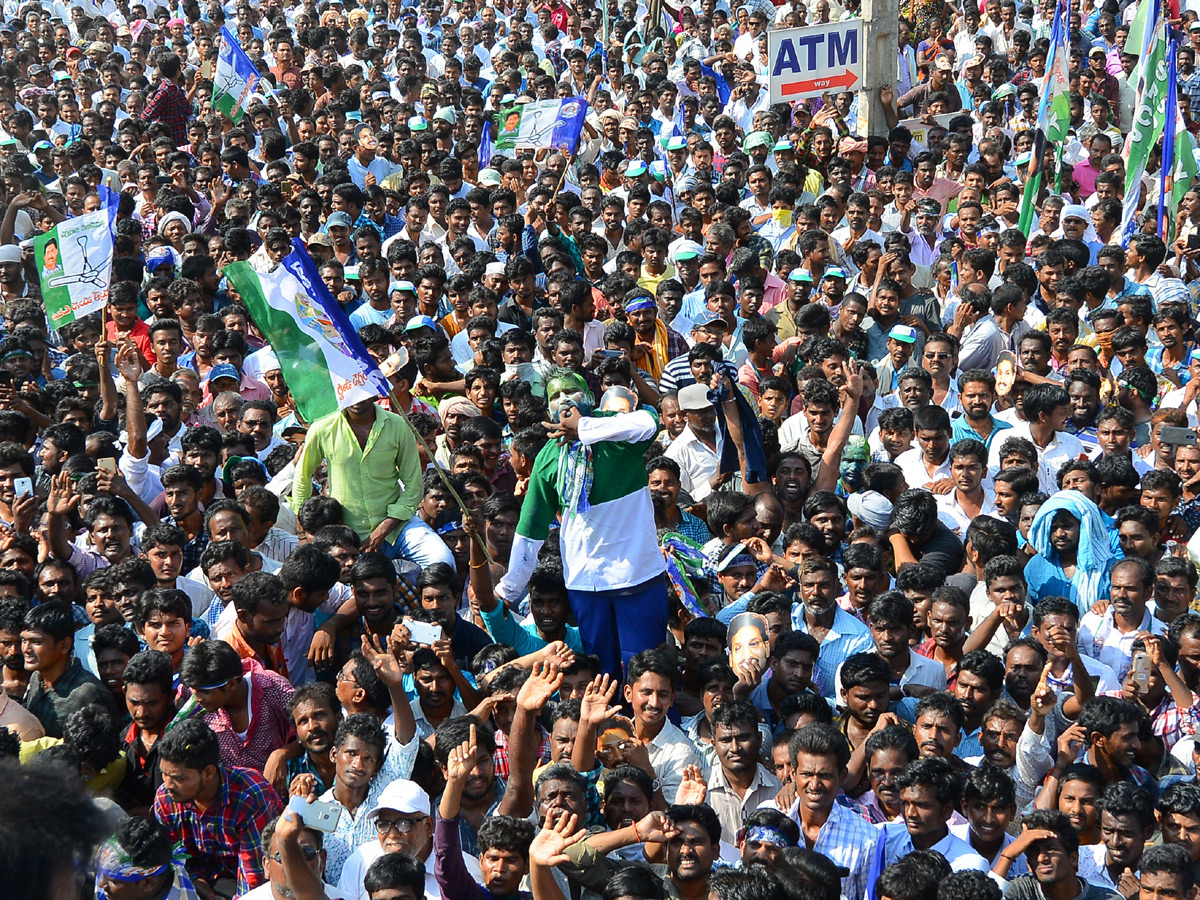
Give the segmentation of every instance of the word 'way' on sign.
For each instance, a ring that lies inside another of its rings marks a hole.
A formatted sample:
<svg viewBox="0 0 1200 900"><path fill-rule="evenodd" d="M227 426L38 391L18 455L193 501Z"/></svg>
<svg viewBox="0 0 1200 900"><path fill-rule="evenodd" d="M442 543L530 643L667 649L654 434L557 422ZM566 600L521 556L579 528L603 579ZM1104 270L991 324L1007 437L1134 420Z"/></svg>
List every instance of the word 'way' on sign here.
<svg viewBox="0 0 1200 900"><path fill-rule="evenodd" d="M770 67L770 102L775 103L801 99L826 93L850 90L859 82L862 74L862 20L842 22L768 32Z"/></svg>

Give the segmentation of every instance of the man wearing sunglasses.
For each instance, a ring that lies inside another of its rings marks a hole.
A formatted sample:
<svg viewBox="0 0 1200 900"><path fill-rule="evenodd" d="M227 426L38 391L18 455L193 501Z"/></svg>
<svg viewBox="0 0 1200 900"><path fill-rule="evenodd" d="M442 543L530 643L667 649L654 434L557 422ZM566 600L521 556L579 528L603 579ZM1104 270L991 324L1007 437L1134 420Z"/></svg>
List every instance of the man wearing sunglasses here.
<svg viewBox="0 0 1200 900"><path fill-rule="evenodd" d="M263 831L263 867L267 882L241 896L241 900L287 900L298 897L324 897L328 900L348 900L352 895L346 894L325 883L324 874L326 859L322 832L306 826L295 812L285 811L279 818L269 823Z"/></svg>
<svg viewBox="0 0 1200 900"><path fill-rule="evenodd" d="M363 895L365 875L374 861L387 854L403 853L425 864L425 896L431 900L441 897L430 858L432 852L433 821L430 815L430 800L425 791L411 780L397 779L389 784L380 795L377 806L369 815L374 822L378 839L362 845L349 857L342 870L338 885L339 889L345 896L355 898Z"/></svg>

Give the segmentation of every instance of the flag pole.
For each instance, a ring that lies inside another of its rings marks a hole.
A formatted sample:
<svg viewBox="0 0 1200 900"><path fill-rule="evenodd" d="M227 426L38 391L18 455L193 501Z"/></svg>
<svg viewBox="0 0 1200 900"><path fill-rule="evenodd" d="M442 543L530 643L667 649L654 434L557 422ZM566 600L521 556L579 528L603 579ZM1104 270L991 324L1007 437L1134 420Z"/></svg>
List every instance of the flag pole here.
<svg viewBox="0 0 1200 900"><path fill-rule="evenodd" d="M443 485L465 515L469 514L465 502L447 477L443 468L437 461L434 453L422 436L412 424L408 417L404 412L394 391L389 382L388 397L395 411L402 419L420 446L425 452ZM490 566L495 563L488 550L481 534L474 536Z"/></svg>

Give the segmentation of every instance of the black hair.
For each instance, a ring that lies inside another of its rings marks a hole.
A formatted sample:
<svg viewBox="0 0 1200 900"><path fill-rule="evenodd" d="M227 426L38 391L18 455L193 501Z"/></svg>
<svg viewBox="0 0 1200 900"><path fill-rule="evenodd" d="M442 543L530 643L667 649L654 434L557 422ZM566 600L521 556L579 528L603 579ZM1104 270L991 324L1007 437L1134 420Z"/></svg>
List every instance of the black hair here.
<svg viewBox="0 0 1200 900"><path fill-rule="evenodd" d="M157 744L160 759L201 772L209 766L220 767L220 749L217 736L202 718L193 718L184 721L167 731Z"/></svg>

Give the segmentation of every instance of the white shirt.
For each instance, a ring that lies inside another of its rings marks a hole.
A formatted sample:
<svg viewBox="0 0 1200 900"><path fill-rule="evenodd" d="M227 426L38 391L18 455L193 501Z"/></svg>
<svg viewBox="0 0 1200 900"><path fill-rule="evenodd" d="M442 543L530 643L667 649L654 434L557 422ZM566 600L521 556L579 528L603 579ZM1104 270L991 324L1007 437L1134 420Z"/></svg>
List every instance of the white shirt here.
<svg viewBox="0 0 1200 900"><path fill-rule="evenodd" d="M275 900L271 885L269 881L239 896L242 900ZM326 896L332 900L357 900L357 895L347 894L327 883L323 885Z"/></svg>
<svg viewBox="0 0 1200 900"><path fill-rule="evenodd" d="M1139 625L1124 635L1115 626L1112 606L1102 616L1089 612L1083 616L1079 626L1078 645L1079 652L1086 657L1092 657L1110 667L1116 674L1118 683L1122 682L1131 665L1132 646L1139 633L1147 631L1155 635L1166 634L1166 625L1154 617L1146 610Z"/></svg>
<svg viewBox="0 0 1200 900"><path fill-rule="evenodd" d="M924 461L920 447L915 447L898 455L894 462L901 468L909 488L926 488L935 481L951 477L950 462L949 456L930 474Z"/></svg>
<svg viewBox="0 0 1200 900"><path fill-rule="evenodd" d="M946 494L936 496L939 517L960 539L964 538L973 517L968 515L958 499L957 488ZM979 515L987 515L989 510L993 509L995 500L994 491L986 485L982 485L984 496Z"/></svg>
<svg viewBox="0 0 1200 900"><path fill-rule="evenodd" d="M385 853L377 840L362 845L352 853L343 866L338 885L338 891L347 898L359 898L366 900L366 894L363 885L365 875L371 864ZM432 854L425 862L426 869L425 880L425 897L429 900L440 900L441 894L434 872L434 861ZM477 861L473 856L463 853L463 860L469 872L480 884L484 880Z"/></svg>
<svg viewBox="0 0 1200 900"><path fill-rule="evenodd" d="M661 792L668 802L673 802L681 782L684 767L690 765L703 766L700 757L691 741L684 732L668 720L658 735L646 745L649 759L660 782Z"/></svg>
<svg viewBox="0 0 1200 900"><path fill-rule="evenodd" d="M681 485L696 503L704 500L712 491L709 481L717 472L719 461L717 453L699 440L691 430L689 426L685 426L684 430L669 446L665 455L678 463L681 470Z"/></svg>
<svg viewBox="0 0 1200 900"><path fill-rule="evenodd" d="M1040 463L1039 478L1041 490L1049 494L1057 493L1058 487L1056 477L1061 466L1067 462L1087 456L1084 446L1077 437L1065 432L1057 432L1045 448L1041 448L1032 438L1029 423L1017 421L1009 432L1003 435L1003 439L993 441L989 452L988 469L990 474L998 473L1000 466L1000 449L1006 439L1013 437L1020 437L1031 441L1037 450Z"/></svg>

